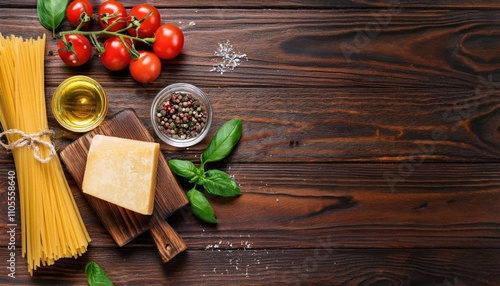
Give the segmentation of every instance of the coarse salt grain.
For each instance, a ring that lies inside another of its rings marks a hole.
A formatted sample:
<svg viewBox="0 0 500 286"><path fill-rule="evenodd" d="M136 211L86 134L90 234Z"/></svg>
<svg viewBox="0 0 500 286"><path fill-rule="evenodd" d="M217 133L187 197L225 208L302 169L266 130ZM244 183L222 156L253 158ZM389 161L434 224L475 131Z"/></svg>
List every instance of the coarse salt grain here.
<svg viewBox="0 0 500 286"><path fill-rule="evenodd" d="M246 54L242 54L235 51L232 45L228 39L223 42L219 44L219 48L213 53L217 56L220 57L220 61L213 65L211 72L217 72L223 75L227 71L232 71L236 67L240 65L243 59L247 61L249 60Z"/></svg>

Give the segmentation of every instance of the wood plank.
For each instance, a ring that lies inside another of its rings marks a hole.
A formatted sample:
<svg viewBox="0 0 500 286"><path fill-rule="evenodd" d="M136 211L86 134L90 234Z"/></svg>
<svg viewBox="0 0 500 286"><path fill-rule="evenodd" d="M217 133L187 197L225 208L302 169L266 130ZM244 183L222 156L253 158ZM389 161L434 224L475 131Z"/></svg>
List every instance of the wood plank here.
<svg viewBox="0 0 500 286"><path fill-rule="evenodd" d="M298 245L305 246L318 239L328 240L331 246L346 247L490 247L499 247L500 222L499 218L500 194L499 181L495 178L499 171L498 164L472 165L441 165L427 164L422 169L418 168L411 174L401 179L391 189L388 181L384 178L386 173L396 172L402 166L381 164L334 164L328 165L318 164L301 166L293 165L231 165L226 168L241 185L244 195L233 201L213 200L214 207L219 217L220 222L216 229L201 225L184 213L172 218L173 227L193 246L199 246L204 237L199 237L199 232L214 238L238 239L240 235L249 235L257 247L273 247L292 248Z"/></svg>
<svg viewBox="0 0 500 286"><path fill-rule="evenodd" d="M326 8L356 8L385 9L389 7L399 6L403 8L434 9L438 8L453 9L496 9L500 8L500 3L494 0L480 0L467 2L454 0L431 0L411 1L389 0L370 1L350 0L337 0L333 1L329 0L287 1L281 0L264 2L257 0L241 0L237 1L225 0L219 0L213 3L201 0L191 0L171 1L167 2L159 0L153 0L147 2L161 8L187 8L208 9L220 7L223 8L245 8L274 9L294 8L299 9ZM28 7L35 8L33 1L23 0L14 2L6 0L0 0L0 8L13 8L20 7L24 8ZM122 2L128 9L136 5L136 1L124 0ZM93 3L95 7L99 4Z"/></svg>
<svg viewBox="0 0 500 286"><path fill-rule="evenodd" d="M279 248L314 247L318 240L324 240L330 247L353 248L430 248L434 247L485 248L500 247L500 170L498 164L427 164L415 167L414 172L400 173L401 164L241 164L216 165L231 174L240 185L244 195L235 199L210 199L220 221L217 226L203 224L192 216L189 210L183 210L174 214L168 221L190 248L202 249L209 243L213 244L221 240L238 242L243 239L250 241L255 247L272 249ZM78 191L74 189L77 203L90 233L93 246L109 246L114 244ZM130 244L137 247L154 245L150 235L142 235ZM7 173L12 167L1 164L0 169L0 184L6 185ZM5 227L7 218L6 199L0 206L0 221ZM0 241L8 241L8 235L4 229L0 234ZM399 176L397 181L390 181L386 174ZM6 187L1 187L0 197L6 197Z"/></svg>
<svg viewBox="0 0 500 286"><path fill-rule="evenodd" d="M500 112L499 89L489 90L490 86L481 86L476 89L443 89L431 90L397 89L331 88L211 88L199 85L211 99L214 109L213 127L205 140L190 149L175 148L162 144L162 149L168 158L182 158L197 162L201 153L220 126L231 118L238 117L243 119L243 137L237 149L229 159L233 162L337 162L341 161L364 162L405 162L411 164L430 162L500 162L500 137L498 129L500 125ZM106 83L104 87L109 93L110 103L110 115L120 111L122 107L132 103L143 123L153 132L150 122L149 110L152 98L163 87L131 90ZM50 126L58 127L57 123L49 112ZM62 150L70 141L63 140L58 143ZM48 95L56 87L47 87Z"/></svg>
<svg viewBox="0 0 500 286"><path fill-rule="evenodd" d="M449 88L476 89L481 83L479 78L488 79L491 75L493 84L498 85L499 76L495 73L500 67L500 60L494 52L498 45L500 21L495 10L467 10L463 11L433 10L428 11L400 10L373 12L365 10L216 10L171 9L160 11L174 23L181 23L186 35L186 43L182 56L164 65L164 71L153 87L186 80L198 85L216 87L236 86L245 87L287 87L326 88L343 87L432 89ZM91 75L103 83L120 80L120 86L138 89L144 87L133 81L127 72L113 73L106 71L97 60L81 68L73 69L65 66L56 53L56 41L49 40L47 46L54 53L46 59L47 85L54 86L61 82L69 72ZM0 32L24 35L39 35L45 31L39 24L35 14L19 16L14 9L1 9L0 14ZM235 50L248 55L248 59L233 72L222 75L209 71L218 58L213 55L219 43L228 39L232 41ZM66 22L61 29L71 29ZM25 31L26 25L34 28Z"/></svg>
<svg viewBox="0 0 500 286"><path fill-rule="evenodd" d="M496 249L475 250L471 249L403 249L399 250L341 249L323 248L319 245L312 249L300 249L278 250L268 249L210 250L188 250L167 264L162 264L152 248L126 249L91 248L81 259L62 259L54 265L36 271L34 277L28 277L23 260L19 260L16 266L16 278L12 279L4 275L0 276L0 284L18 285L15 281L22 281L21 285L57 285L64 279L64 285L82 285L87 283L83 270L87 261L95 261L102 266L116 285L146 284L151 285L191 285L195 284L218 285L222 283L233 285L272 285L276 284L297 285L393 285L470 285L498 285L500 278L499 264L500 252ZM9 253L5 247L0 247L0 257L8 257Z"/></svg>

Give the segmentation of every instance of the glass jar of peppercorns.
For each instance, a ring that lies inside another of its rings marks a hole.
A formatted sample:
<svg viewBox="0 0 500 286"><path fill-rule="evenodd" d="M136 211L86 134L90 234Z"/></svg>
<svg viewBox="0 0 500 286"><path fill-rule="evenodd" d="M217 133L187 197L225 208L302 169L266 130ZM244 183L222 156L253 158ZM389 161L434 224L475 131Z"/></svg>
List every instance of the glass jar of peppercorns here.
<svg viewBox="0 0 500 286"><path fill-rule="evenodd" d="M203 91L193 85L184 83L177 83L168 86L158 93L154 99L151 108L151 120L153 128L160 139L171 146L180 147L187 147L192 146L200 142L206 135L209 131L212 119L212 107L210 101Z"/></svg>

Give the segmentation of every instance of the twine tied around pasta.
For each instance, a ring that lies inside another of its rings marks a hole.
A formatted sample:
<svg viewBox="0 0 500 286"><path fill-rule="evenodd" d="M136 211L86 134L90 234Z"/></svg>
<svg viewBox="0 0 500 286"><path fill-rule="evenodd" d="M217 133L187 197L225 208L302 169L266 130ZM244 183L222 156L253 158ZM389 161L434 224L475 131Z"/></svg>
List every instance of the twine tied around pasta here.
<svg viewBox="0 0 500 286"><path fill-rule="evenodd" d="M0 143L4 149L11 150L22 147L26 146L33 149L35 159L42 163L48 163L53 157L57 155L55 147L52 143L41 139L40 138L45 135L52 135L54 131L47 130L32 134L27 134L22 131L15 129L11 129L0 133L0 138L12 134L16 134L22 137L16 141L15 141L10 144L4 144L1 140ZM40 150L39 145L42 145L49 149L49 155L45 158L40 157Z"/></svg>

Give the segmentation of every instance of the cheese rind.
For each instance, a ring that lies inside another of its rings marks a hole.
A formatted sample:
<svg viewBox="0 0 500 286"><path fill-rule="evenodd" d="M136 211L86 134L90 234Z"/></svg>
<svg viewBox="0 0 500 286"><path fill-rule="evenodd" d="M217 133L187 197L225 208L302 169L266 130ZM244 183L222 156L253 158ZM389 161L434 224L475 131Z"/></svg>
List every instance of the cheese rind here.
<svg viewBox="0 0 500 286"><path fill-rule="evenodd" d="M88 153L86 166L82 185L82 189L84 193L112 203L124 208L146 215L151 215L153 211L159 151L159 143L134 140L102 135L97 135L93 137Z"/></svg>

